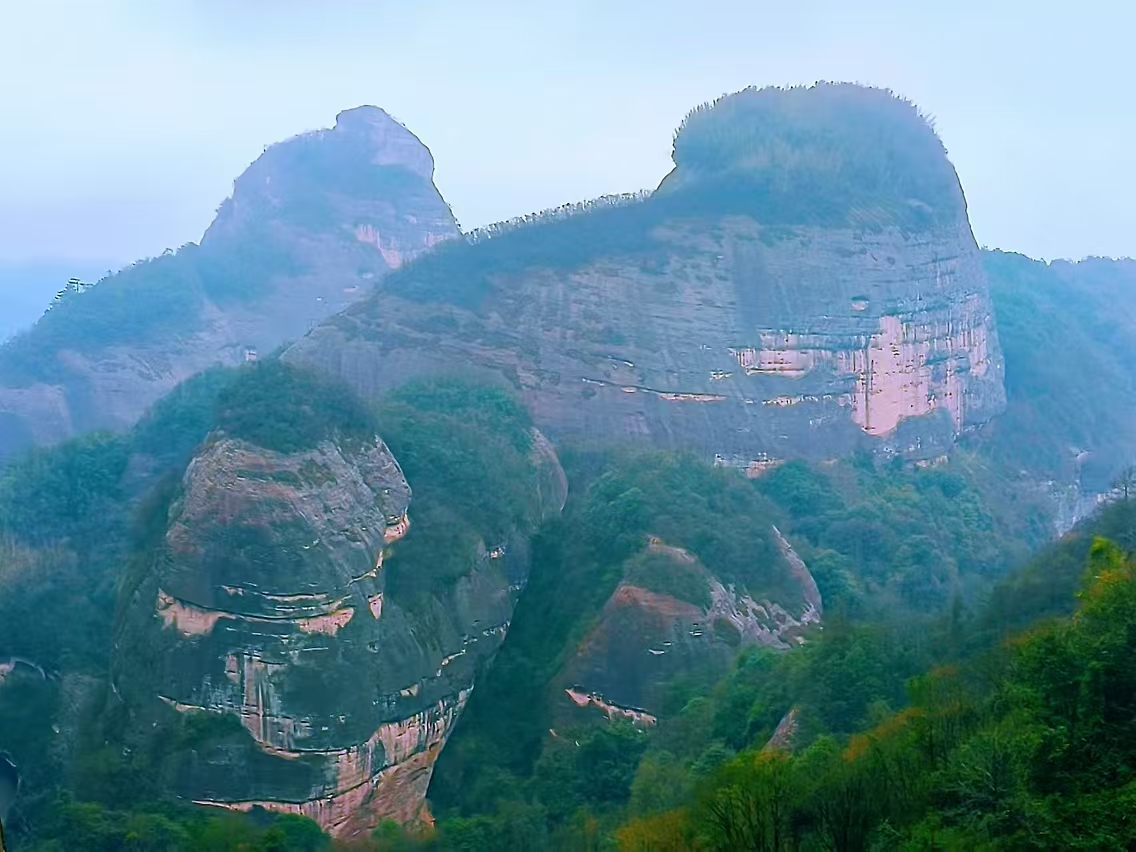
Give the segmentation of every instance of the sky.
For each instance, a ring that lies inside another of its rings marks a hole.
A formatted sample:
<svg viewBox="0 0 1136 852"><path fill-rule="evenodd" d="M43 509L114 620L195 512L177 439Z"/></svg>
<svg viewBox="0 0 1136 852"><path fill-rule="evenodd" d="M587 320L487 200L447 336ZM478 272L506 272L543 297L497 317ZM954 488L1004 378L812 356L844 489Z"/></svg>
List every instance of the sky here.
<svg viewBox="0 0 1136 852"><path fill-rule="evenodd" d="M465 228L576 200L655 186L669 169L672 132L692 106L746 86L848 80L889 87L931 113L963 182L978 243L1043 257L1136 256L1136 171L1130 149L1136 136L1135 4L1125 0L940 0L933 2L882 0L554 0L0 0L0 264L71 260L124 263L199 239L235 178L269 143L333 123L337 111L364 103L382 105L433 149L438 186Z"/></svg>

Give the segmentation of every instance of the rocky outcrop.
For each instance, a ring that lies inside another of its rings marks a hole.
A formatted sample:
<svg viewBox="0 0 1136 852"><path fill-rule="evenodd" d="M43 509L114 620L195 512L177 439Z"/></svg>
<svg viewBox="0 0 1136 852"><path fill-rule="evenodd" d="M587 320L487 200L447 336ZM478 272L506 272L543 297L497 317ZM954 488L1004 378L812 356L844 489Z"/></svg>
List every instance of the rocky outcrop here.
<svg viewBox="0 0 1136 852"><path fill-rule="evenodd" d="M685 165L676 140L676 169L656 194L637 204L605 207L446 250L401 271L367 300L323 324L295 345L286 356L341 377L363 393L374 394L411 376L446 374L496 376L522 392L539 426L553 436L640 440L667 447L691 448L739 467L791 457L831 458L862 448L921 457L939 456L961 434L989 420L1004 408L1003 364L983 272L957 180L933 131L911 109L904 127L920 139L919 154L898 162L911 172L873 182L859 194L840 184L856 177L837 170L809 183L813 196L805 206L762 170L760 158L748 157L717 170ZM841 145L840 132L874 121L857 107L833 117L828 149L808 150L821 163ZM935 175L934 195L918 194L920 168ZM807 116L811 89L784 93ZM708 112L730 116L728 99Z"/></svg>
<svg viewBox="0 0 1136 852"><path fill-rule="evenodd" d="M798 708L793 707L783 716L770 738L764 746L765 751L775 751L792 752L800 725Z"/></svg>
<svg viewBox="0 0 1136 852"><path fill-rule="evenodd" d="M102 428L123 429L138 419L150 404L185 379L214 364L236 364L269 353L285 341L297 339L319 321L363 297L376 280L459 232L453 216L432 183L433 161L429 151L411 132L374 106L341 112L333 129L304 134L270 147L236 180L234 189L200 243L128 268L89 287L65 293L33 328L0 347L0 459L30 444L50 444L74 434Z"/></svg>
<svg viewBox="0 0 1136 852"><path fill-rule="evenodd" d="M378 107L366 106L340 112L332 129L303 134L267 149L235 182L233 195L221 205L216 218L202 239L202 249L236 248L241 251L267 235L279 238L278 248L313 266L339 265L352 259L343 255L343 242L377 251L383 261L376 268L352 270L357 278L348 286L357 286L378 272L397 268L434 245L457 235L456 222L433 184L434 163L429 149L411 132ZM291 237L299 244L283 245Z"/></svg>
<svg viewBox="0 0 1136 852"><path fill-rule="evenodd" d="M725 584L711 573L692 552L651 537L644 555L653 558L650 577L668 573L665 562L670 562L702 589L696 596L684 582L685 598L666 592L658 579L645 589L643 575L625 577L605 605L595 626L580 644L559 679L565 684L561 711L571 712L573 708L599 708L609 719L624 718L642 726L654 725L674 681L711 683L726 672L741 648L759 645L783 651L806 641L808 630L820 623L823 607L817 586L807 567L778 530L772 529L781 557L779 565L787 592L755 596L732 583Z"/></svg>
<svg viewBox="0 0 1136 852"><path fill-rule="evenodd" d="M474 672L503 641L528 565L524 538L478 545L469 555L471 570L450 585L408 603L386 595L386 564L414 523L410 489L396 461L380 439L356 448L329 439L310 450L284 454L216 434L188 466L155 557L127 589L112 674L113 691L134 713L137 730L168 729L189 716L198 719L193 749L174 752L163 771L179 797L241 811L255 806L310 816L335 835L363 834L388 817L407 823L419 817L434 762L474 686Z"/></svg>

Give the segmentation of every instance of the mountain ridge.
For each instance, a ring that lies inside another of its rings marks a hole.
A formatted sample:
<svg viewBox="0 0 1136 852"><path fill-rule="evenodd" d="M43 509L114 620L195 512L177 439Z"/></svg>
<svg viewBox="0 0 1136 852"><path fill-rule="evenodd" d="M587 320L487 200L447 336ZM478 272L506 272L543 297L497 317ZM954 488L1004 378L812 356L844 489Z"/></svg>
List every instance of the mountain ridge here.
<svg viewBox="0 0 1136 852"><path fill-rule="evenodd" d="M233 365L266 353L304 333L313 323L360 298L374 281L437 243L458 236L457 222L432 183L433 158L419 139L377 107L367 107L341 112L335 128L303 134L270 146L241 175L199 244L190 243L175 252L134 264L88 288L64 294L35 326L0 347L0 459L30 445L56 442L70 435L105 428L121 431L135 421L150 403L190 376L216 364Z"/></svg>
<svg viewBox="0 0 1136 852"><path fill-rule="evenodd" d="M543 218L472 245L454 243L401 270L360 304L332 318L289 348L284 358L325 370L368 397L406 376L464 374L506 382L522 394L541 427L554 438L586 435L605 440L644 440L745 466L764 459L839 456L864 446L888 453L931 458L948 450L958 435L992 418L1004 405L1002 362L985 281L957 177L938 138L914 108L879 90L850 86L820 86L801 90L760 90L723 98L683 126L675 139L676 167L659 191L628 204L598 204L572 216ZM706 135L728 153L720 168L690 171L683 139ZM910 130L898 143L906 160L884 147L868 165L860 154L897 122ZM833 129L848 112L864 111L863 131L844 152ZM910 173L928 156L939 177L927 186ZM830 112L817 128L803 119L818 101ZM798 139L806 146L798 160L790 144ZM829 178L847 174L848 186Z"/></svg>

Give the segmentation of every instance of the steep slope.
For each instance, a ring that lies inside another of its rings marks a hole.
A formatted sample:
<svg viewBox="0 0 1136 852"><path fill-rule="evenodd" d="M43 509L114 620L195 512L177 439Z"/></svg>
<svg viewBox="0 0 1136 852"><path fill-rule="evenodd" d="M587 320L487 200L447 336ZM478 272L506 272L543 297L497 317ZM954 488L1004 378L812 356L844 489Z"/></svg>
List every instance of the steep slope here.
<svg viewBox="0 0 1136 852"><path fill-rule="evenodd" d="M44 307L68 280L76 276L84 280L92 280L115 264L108 261L72 260L59 260L21 263L0 260L0 343L4 343L19 331L31 326L43 312Z"/></svg>
<svg viewBox="0 0 1136 852"><path fill-rule="evenodd" d="M268 148L235 183L233 192L200 242L126 268L92 286L65 292L38 323L0 348L0 459L29 444L53 443L74 434L101 428L120 430L134 422L151 403L186 378L214 364L237 364L304 334L314 323L360 298L374 281L436 244L459 233L453 217L432 183L433 160L426 146L379 108L362 107L339 114L334 128L308 133Z"/></svg>
<svg viewBox="0 0 1136 852"><path fill-rule="evenodd" d="M1109 490L1112 479L1123 466L1136 463L1136 334L1136 261L1092 258L1078 262L1058 261L1048 263L1005 252L984 252L983 259L988 275L999 329L1006 352L1007 411L978 436L978 444L1011 471L1050 483L1060 503L1059 530L1065 531L1095 506L1098 495Z"/></svg>
<svg viewBox="0 0 1136 852"><path fill-rule="evenodd" d="M557 462L546 443L532 438L501 396L496 429L477 433L482 450L461 443L427 448L421 530L415 522L414 472L424 461L410 444L411 483L358 404L338 391L316 392L310 380L270 363L247 373L222 396L218 428L188 464L149 557L138 563L123 585L112 670L113 703L130 712L134 747L152 738L151 729L171 731L190 725L189 747L171 747L158 758L163 785L183 799L239 810L259 807L309 816L336 835L364 834L386 817L411 822L420 816L434 763L474 686L475 674L503 640L528 570L527 537L542 511L559 509ZM439 500L439 455L456 451L473 459L479 451L497 454L501 469L473 471L475 494ZM492 514L494 502L479 497L484 488L506 493L522 507L514 514ZM425 430L420 420L399 426L397 406L386 418L401 440ZM431 420L476 419L476 408L441 411L436 405ZM458 514L459 500L481 501L483 516ZM441 408L471 395L451 389L441 389Z"/></svg>
<svg viewBox="0 0 1136 852"><path fill-rule="evenodd" d="M716 692L718 711L691 720L731 731L747 748L713 774L689 770L677 759L699 727L660 728L634 782L639 796L617 836L624 849L881 848L1006 849L1126 848L1136 842L1136 828L1126 815L1133 782L1131 736L1136 670L1132 664L1132 624L1136 615L1136 567L1131 552L1102 536L1116 536L1136 543L1136 501L1120 501L1009 577L966 630L928 626L923 652L905 662L902 641L914 638L911 626L881 644L881 626L858 631L836 626L801 654L783 656L775 666L740 666ZM872 712L847 727L830 722L811 734L800 731L792 749L775 753L749 738L754 719L769 706L795 704L795 716L822 719L833 705L845 704L860 688L877 695ZM881 700L879 686L888 680L900 687L896 703ZM808 687L826 682L844 688L839 692ZM740 704L749 713L728 713Z"/></svg>
<svg viewBox="0 0 1136 852"><path fill-rule="evenodd" d="M740 654L755 647L784 650L815 637L822 603L811 574L773 524L779 511L739 474L703 463L692 456L653 452L577 458L569 467L573 494L563 514L546 523L533 543L533 568L510 633L441 757L429 798L442 817L494 813L503 802L536 801L556 823L586 802L606 808L627 792L612 789L613 764L629 759L631 772L644 737L727 672ZM530 840L531 848L558 848L554 845Z"/></svg>
<svg viewBox="0 0 1136 852"><path fill-rule="evenodd" d="M654 724L676 682L706 679L727 672L740 650L754 645L784 650L805 642L808 629L820 623L823 609L820 593L807 567L776 527L771 527L781 555L788 564L793 581L777 584L784 587L771 601L767 589L753 590L722 582L689 550L669 545L657 537L650 536L645 548L625 563L623 578L558 678L573 706L581 708L596 707L611 719L626 718L640 724ZM561 718L570 722L575 714L561 712Z"/></svg>
<svg viewBox="0 0 1136 852"><path fill-rule="evenodd" d="M692 113L675 138L675 169L649 199L587 205L577 215L547 217L447 246L387 279L369 299L328 320L289 350L286 359L316 366L371 396L413 375L491 375L519 389L540 427L555 437L630 440L690 449L740 467L786 457L832 458L861 447L922 457L942 454L960 434L987 421L1004 407L1001 354L991 315L987 286L956 176L936 135L913 107L880 90L825 84L807 89L744 91Z"/></svg>

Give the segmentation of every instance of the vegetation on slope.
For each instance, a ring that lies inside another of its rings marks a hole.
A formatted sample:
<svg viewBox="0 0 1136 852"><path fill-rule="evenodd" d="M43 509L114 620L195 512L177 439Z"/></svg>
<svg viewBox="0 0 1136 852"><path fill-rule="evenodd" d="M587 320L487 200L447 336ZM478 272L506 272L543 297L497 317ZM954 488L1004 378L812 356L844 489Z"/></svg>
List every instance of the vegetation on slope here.
<svg viewBox="0 0 1136 852"><path fill-rule="evenodd" d="M1136 261L1085 260L1078 263L1036 261L1021 255L997 251L983 253L1000 339L1006 359L1007 411L977 438L985 453L1005 463L1010 471L1026 470L1065 482L1080 481L1088 491L1104 491L1119 468L1136 460L1136 369L1129 354L1136 348Z"/></svg>
<svg viewBox="0 0 1136 852"><path fill-rule="evenodd" d="M866 228L894 225L912 230L961 221L965 214L957 177L934 130L913 105L883 90L850 85L821 84L810 88L746 90L692 111L676 134L674 156L676 168L653 195L586 204L568 216L563 208L486 230L470 242L453 240L385 278L382 288L413 300L449 302L475 308L500 280L536 268L564 273L604 257L640 258L648 264L651 252L680 250L673 245L662 246L655 231L668 220L716 220L729 215L747 215L766 225L811 225Z"/></svg>
<svg viewBox="0 0 1136 852"><path fill-rule="evenodd" d="M532 427L527 411L514 397L499 388L440 381L406 385L383 400L378 411L379 428L413 489L412 526L387 563L386 592L395 600L410 603L416 595L438 591L469 572L480 541L489 549L504 544L519 532L536 528L540 509L533 497L537 492L537 475L531 455Z"/></svg>
<svg viewBox="0 0 1136 852"><path fill-rule="evenodd" d="M903 615L859 624L837 616L803 648L788 654L752 649L718 685L691 696L649 732L612 722L565 732L524 781L501 763L499 752L513 749L510 724L498 718L499 733L462 755L468 789L441 789L456 755L443 759L433 792L438 799L456 795L472 813L442 812L436 833L387 838L389 850L618 849L626 852L757 849L772 852L803 850L1128 848L1136 839L1136 823L1128 818L1133 786L1136 677L1130 625L1136 621L1136 561L1095 532L1136 535L1136 501L1114 505L1070 541L1053 547L1011 578L972 617L955 609L919 623ZM1053 581L1069 591L1054 611L1052 597L1018 593ZM791 710L796 732L776 747L767 746L773 731ZM469 773L474 761L489 762L485 774ZM496 693L497 712L516 696ZM485 725L471 715L464 724Z"/></svg>
<svg viewBox="0 0 1136 852"><path fill-rule="evenodd" d="M236 379L223 388L218 395L214 421L217 428L226 435L279 453L291 453L312 449L324 440L342 440L354 446L373 442L377 432L374 415L350 390L307 371L273 360L251 364L239 371Z"/></svg>
<svg viewBox="0 0 1136 852"><path fill-rule="evenodd" d="M641 454L613 459L581 457L572 462L574 490L564 515L547 522L533 543L533 572L502 652L483 678L441 759L430 797L446 814L455 849L466 843L472 848L570 848L578 839L576 817L580 808L598 810L627 800L636 764L646 745L644 735L629 725L560 729L560 739L550 744L548 734L553 712L549 687L595 619L601 607L625 575L625 562L643 549L649 533L698 553L710 570L744 588L774 589L784 570L775 570L780 558L765 519L775 518L775 509L740 478L681 456Z"/></svg>
<svg viewBox="0 0 1136 852"><path fill-rule="evenodd" d="M696 108L683 121L674 138L675 171L663 185L702 183L724 196L750 196L750 205L766 198L769 207L786 206L813 221L842 221L857 207L867 211L877 207L892 210L901 221L917 222L921 214L927 223L956 221L963 212L958 180L932 124L920 114L916 106L886 90L847 84L820 83L810 87L747 89Z"/></svg>
<svg viewBox="0 0 1136 852"><path fill-rule="evenodd" d="M739 849L1080 849L1129 848L1136 839L1136 823L1128 818L1136 777L1133 772L1136 681L1131 625L1136 619L1136 562L1113 544L1098 538L1092 548L1074 616L1041 623L1008 641L983 647L955 664L940 665L908 682L909 705L848 736L819 736L792 754L761 748L760 741L693 787L679 808L633 819L617 833L621 850ZM1131 525L1132 507L1122 507Z"/></svg>
<svg viewBox="0 0 1136 852"><path fill-rule="evenodd" d="M61 349L85 353L114 344L135 346L160 343L165 337L194 331L199 318L202 284L193 260L198 247L189 244L177 253L138 262L81 291L65 291L33 327L17 335L0 347L0 366L8 382L31 382L55 379L62 367L57 358Z"/></svg>
<svg viewBox="0 0 1136 852"><path fill-rule="evenodd" d="M771 736L789 707L798 706L797 725L803 736L848 736L906 704L905 682L933 664L941 652L964 648L969 613L992 584L1047 534L1039 509L1032 503L995 510L1001 496L991 472L965 454L940 469L877 467L868 456L834 466L786 465L753 482L687 457L658 454L604 457L567 453L574 494L563 516L547 523L534 543L533 571L504 647L480 684L440 760L430 795L440 826L435 842L443 849L577 848L611 834L627 815L680 805L723 762ZM691 550L720 578L777 601L779 573L753 573L772 564L768 529L773 522L789 535L814 572L826 601L825 628L794 652L745 651L724 683L674 682L657 727L648 732L606 722L566 728L554 718L556 677L574 655L615 587L624 579L688 601L699 596L689 577L671 575L672 561L651 562L640 550L648 533Z"/></svg>
<svg viewBox="0 0 1136 852"><path fill-rule="evenodd" d="M927 470L904 465L900 459L883 467L866 454L828 467L791 462L769 472L758 480L756 487L788 512L787 530L792 532L829 605L841 608L862 619L891 611L933 613L946 608L954 597L973 598L1049 539L1048 512L1041 498L1015 493L981 457L956 451L947 464Z"/></svg>

